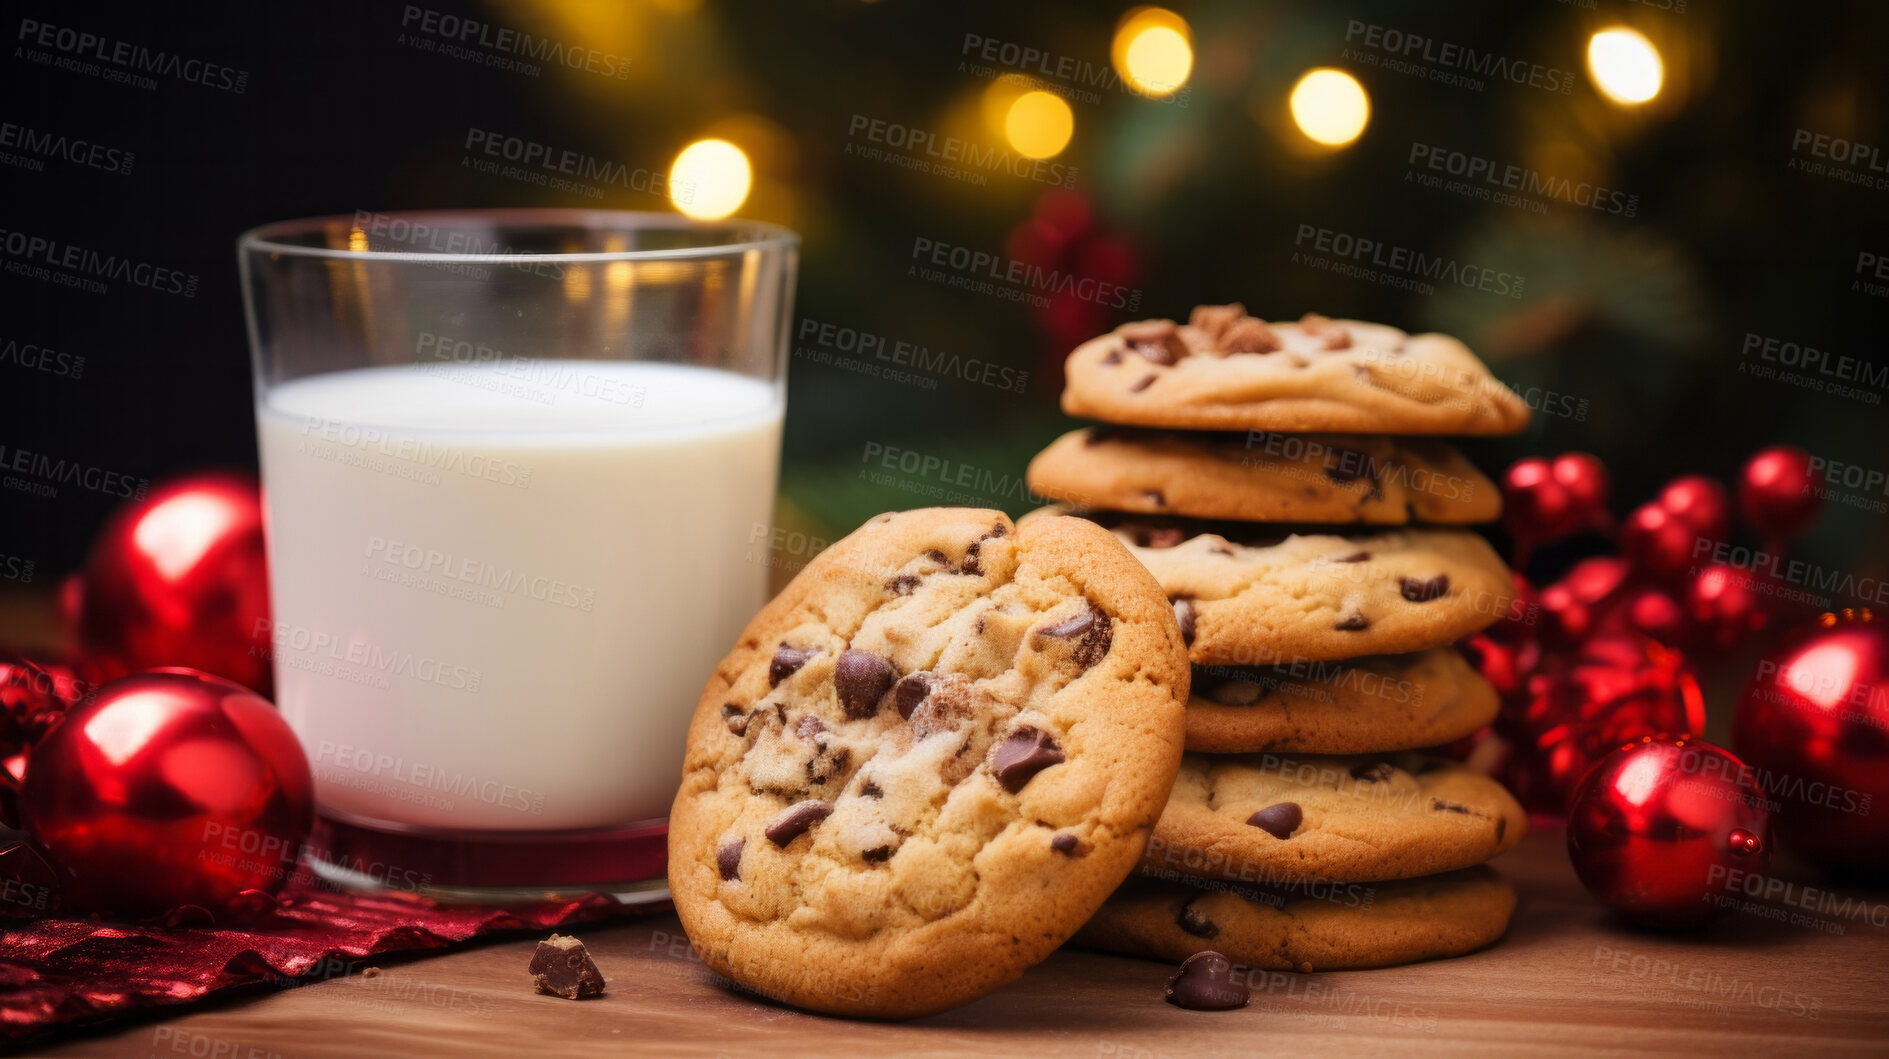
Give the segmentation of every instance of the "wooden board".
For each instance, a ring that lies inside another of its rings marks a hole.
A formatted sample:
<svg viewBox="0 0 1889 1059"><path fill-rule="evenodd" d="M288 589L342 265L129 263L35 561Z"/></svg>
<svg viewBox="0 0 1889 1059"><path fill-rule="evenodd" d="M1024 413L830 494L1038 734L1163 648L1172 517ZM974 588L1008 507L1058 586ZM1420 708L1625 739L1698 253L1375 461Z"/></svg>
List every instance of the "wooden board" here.
<svg viewBox="0 0 1889 1059"><path fill-rule="evenodd" d="M720 988L694 959L672 916L579 931L610 981L606 996L578 1003L536 995L524 970L535 941L524 939L388 966L373 978L356 975L226 1004L34 1051L59 1056L191 1056L224 1059L391 1055L591 1056L641 1052L683 1056L1067 1055L1148 1058L1214 1055L1496 1055L1644 1051L1715 1056L1889 1054L1889 895L1862 895L1851 916L1805 926L1738 911L1704 934L1661 935L1616 926L1578 887L1558 831L1538 831L1497 862L1523 894L1517 918L1503 943L1466 957L1385 970L1299 975L1254 974L1253 1001L1242 1011L1186 1012L1162 1001L1166 964L1066 950L990 997L941 1016L903 1024L848 1021L805 1014Z"/></svg>

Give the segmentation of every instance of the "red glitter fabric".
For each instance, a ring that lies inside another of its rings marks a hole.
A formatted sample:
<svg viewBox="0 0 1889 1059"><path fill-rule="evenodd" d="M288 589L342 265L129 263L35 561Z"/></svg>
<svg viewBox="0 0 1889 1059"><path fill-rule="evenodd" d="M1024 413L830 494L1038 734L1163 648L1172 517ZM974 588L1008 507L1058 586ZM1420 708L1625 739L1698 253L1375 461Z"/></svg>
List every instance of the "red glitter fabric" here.
<svg viewBox="0 0 1889 1059"><path fill-rule="evenodd" d="M223 991L259 984L330 977L359 969L361 958L413 950L440 949L500 931L537 931L624 915L629 911L605 894L505 909L449 907L404 894L355 895L318 890L298 882L272 908L264 907L235 924L219 928L112 924L89 919L0 920L0 1045L12 1045L62 1026L95 1023L168 1005L189 1004ZM182 910L206 921L209 914L189 908ZM172 922L191 917L173 913Z"/></svg>

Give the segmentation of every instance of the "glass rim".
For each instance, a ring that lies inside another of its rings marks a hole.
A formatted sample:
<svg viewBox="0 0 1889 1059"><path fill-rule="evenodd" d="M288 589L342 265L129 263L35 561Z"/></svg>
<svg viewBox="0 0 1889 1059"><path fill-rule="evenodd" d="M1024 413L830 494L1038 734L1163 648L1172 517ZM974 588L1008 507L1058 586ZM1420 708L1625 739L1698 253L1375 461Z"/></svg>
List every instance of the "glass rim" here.
<svg viewBox="0 0 1889 1059"><path fill-rule="evenodd" d="M461 253L431 250L346 249L282 241L287 237L326 230L333 225L352 225L360 214L333 214L272 222L248 229L237 237L239 252L260 251L278 255L341 260L401 262L432 264L598 263L646 260L681 260L722 256L754 250L784 250L799 246L799 233L770 222L735 218L713 221L693 219L678 213L562 207L509 207L380 211L370 215L380 221L432 222L442 224L473 221L489 227L540 225L604 231L669 230L725 231L734 237L697 246L611 251Z"/></svg>

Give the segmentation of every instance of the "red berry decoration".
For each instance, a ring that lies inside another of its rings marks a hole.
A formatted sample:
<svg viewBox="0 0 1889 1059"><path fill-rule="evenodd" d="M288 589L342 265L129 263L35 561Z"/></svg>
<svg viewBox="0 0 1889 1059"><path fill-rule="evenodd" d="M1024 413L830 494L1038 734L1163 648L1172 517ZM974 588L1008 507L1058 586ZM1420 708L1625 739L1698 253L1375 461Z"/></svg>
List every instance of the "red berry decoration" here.
<svg viewBox="0 0 1889 1059"><path fill-rule="evenodd" d="M1729 508L1723 486L1708 477L1693 475L1675 479L1653 500L1631 511L1621 530L1620 548L1638 579L1678 588L1695 568L1710 561L1720 542L1725 540L1729 527Z"/></svg>
<svg viewBox="0 0 1889 1059"><path fill-rule="evenodd" d="M1716 480L1702 475L1687 475L1675 479L1662 490L1657 502L1676 517L1694 529L1700 537L1714 541L1724 540L1730 529L1730 505L1725 487Z"/></svg>
<svg viewBox="0 0 1889 1059"><path fill-rule="evenodd" d="M1611 485L1608 472L1598 457L1582 452L1569 452L1555 458L1551 464L1551 477L1565 491L1573 508L1580 515L1583 525L1598 526L1605 523Z"/></svg>
<svg viewBox="0 0 1889 1059"><path fill-rule="evenodd" d="M313 819L312 783L307 759L293 732L268 701L229 681L189 669L169 669L133 675L107 684L79 705L31 751L22 787L21 806L27 828L62 872L60 888L68 908L144 916L191 905L213 910L225 908L245 890L276 891L291 873Z"/></svg>
<svg viewBox="0 0 1889 1059"><path fill-rule="evenodd" d="M1810 454L1794 446L1775 446L1756 453L1744 466L1738 484L1738 505L1745 519L1768 542L1780 543L1803 533L1816 519L1823 506Z"/></svg>
<svg viewBox="0 0 1889 1059"><path fill-rule="evenodd" d="M1568 821L1568 849L1577 874L1591 895L1629 921L1656 927L1686 927L1714 918L1737 900L1740 879L1765 870L1771 844L1770 821L1764 794L1753 771L1731 753L1702 741L1684 737L1650 736L1615 750L1591 769L1576 789Z"/></svg>
<svg viewBox="0 0 1889 1059"><path fill-rule="evenodd" d="M232 680L268 695L272 683L268 634L269 600L259 491L253 477L213 472L177 480L116 512L93 544L86 563L79 602L81 647L113 676L148 668L185 665Z"/></svg>
<svg viewBox="0 0 1889 1059"><path fill-rule="evenodd" d="M1826 614L1765 654L1746 683L1733 721L1733 746L1757 768L1770 796L1778 802L1779 840L1802 857L1827 867L1889 868L1889 627L1866 610Z"/></svg>

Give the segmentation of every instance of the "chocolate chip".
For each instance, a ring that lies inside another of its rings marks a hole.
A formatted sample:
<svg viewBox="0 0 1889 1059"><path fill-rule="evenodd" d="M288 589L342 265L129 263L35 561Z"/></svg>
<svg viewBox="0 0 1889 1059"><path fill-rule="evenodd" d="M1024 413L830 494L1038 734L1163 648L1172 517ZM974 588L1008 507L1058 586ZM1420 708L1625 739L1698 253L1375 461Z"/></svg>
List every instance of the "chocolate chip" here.
<svg viewBox="0 0 1889 1059"><path fill-rule="evenodd" d="M1402 596L1407 600L1414 603L1428 602L1446 594L1449 588L1449 578L1447 574L1439 574L1429 579L1400 578L1399 585Z"/></svg>
<svg viewBox="0 0 1889 1059"><path fill-rule="evenodd" d="M1067 855L1074 855L1078 844L1077 837L1071 832L1057 832L1051 839L1050 846L1053 851Z"/></svg>
<svg viewBox="0 0 1889 1059"><path fill-rule="evenodd" d="M1104 357L1101 363L1106 366L1116 366L1122 363L1122 356L1120 350L1110 350Z"/></svg>
<svg viewBox="0 0 1889 1059"><path fill-rule="evenodd" d="M782 643L778 648L770 664L768 673L770 686L776 686L803 667L817 652L810 650L799 650Z"/></svg>
<svg viewBox="0 0 1889 1059"><path fill-rule="evenodd" d="M812 714L806 714L801 717L794 729L796 735L805 739L810 739L817 735L828 731L827 725L818 717Z"/></svg>
<svg viewBox="0 0 1889 1059"><path fill-rule="evenodd" d="M1370 624L1369 620L1360 613L1355 612L1344 616L1333 626L1336 631L1361 631L1367 629Z"/></svg>
<svg viewBox="0 0 1889 1059"><path fill-rule="evenodd" d="M1359 781L1376 783L1388 780L1396 774L1396 768L1387 762L1378 761L1360 763L1351 770L1351 776Z"/></svg>
<svg viewBox="0 0 1889 1059"><path fill-rule="evenodd" d="M1206 696L1209 700L1219 704L1231 706L1251 706L1265 697L1267 689L1257 682L1239 679L1230 679L1215 685L1210 685L1206 690Z"/></svg>
<svg viewBox="0 0 1889 1059"><path fill-rule="evenodd" d="M1037 629L1036 636L1074 641L1071 658L1081 670L1086 670L1106 656L1112 641L1112 619L1090 607L1081 612L1053 625Z"/></svg>
<svg viewBox="0 0 1889 1059"><path fill-rule="evenodd" d="M1138 393L1143 391L1150 387L1157 379L1157 375L1149 374L1137 382L1130 388L1130 392Z"/></svg>
<svg viewBox="0 0 1889 1059"><path fill-rule="evenodd" d="M1205 939L1215 938L1219 931L1219 927L1204 915L1189 905L1182 908L1179 914L1177 925L1188 934Z"/></svg>
<svg viewBox="0 0 1889 1059"><path fill-rule="evenodd" d="M869 780L864 781L860 790L860 796L865 798L878 799L883 797L883 792L876 782Z"/></svg>
<svg viewBox="0 0 1889 1059"><path fill-rule="evenodd" d="M1506 829L1506 817L1498 817L1497 819L1495 832L1497 841L1500 842L1504 837Z"/></svg>
<svg viewBox="0 0 1889 1059"><path fill-rule="evenodd" d="M1083 444L1087 447L1093 447L1115 439L1120 435L1120 431L1102 427L1093 427L1085 431Z"/></svg>
<svg viewBox="0 0 1889 1059"><path fill-rule="evenodd" d="M1431 798L1431 807L1432 811L1445 811L1465 815L1473 815L1473 810L1466 806L1436 798Z"/></svg>
<svg viewBox="0 0 1889 1059"><path fill-rule="evenodd" d="M965 551L964 558L959 566L959 572L969 575L976 575L982 572L979 556L981 540L970 543Z"/></svg>
<svg viewBox="0 0 1889 1059"><path fill-rule="evenodd" d="M1185 645L1191 646L1194 640L1197 628L1197 610L1193 599L1182 597L1172 600L1173 609Z"/></svg>
<svg viewBox="0 0 1889 1059"><path fill-rule="evenodd" d="M1163 526L1137 526L1132 528L1132 535L1138 547L1162 549L1178 546L1186 539L1186 532L1179 527Z"/></svg>
<svg viewBox="0 0 1889 1059"><path fill-rule="evenodd" d="M1153 363L1164 366L1172 365L1190 352L1179 333L1177 325L1171 321L1148 321L1134 324L1123 325L1118 331L1130 351Z"/></svg>
<svg viewBox="0 0 1889 1059"><path fill-rule="evenodd" d="M894 703L901 718L909 721L914 711L930 695L933 684L933 676L928 672L917 672L901 678L894 687Z"/></svg>
<svg viewBox="0 0 1889 1059"><path fill-rule="evenodd" d="M1347 555L1331 560L1338 563L1356 563L1368 561L1371 557L1371 553L1367 551L1357 551Z"/></svg>
<svg viewBox="0 0 1889 1059"><path fill-rule="evenodd" d="M1198 305L1190 313L1189 324L1215 339L1233 324L1247 315L1243 304L1236 302L1223 305Z"/></svg>
<svg viewBox="0 0 1889 1059"><path fill-rule="evenodd" d="M1231 961L1220 953L1209 950L1196 953L1185 960L1178 971L1167 983L1165 997L1168 1002L1187 1010L1231 1010L1246 1006L1250 996L1249 986L1235 978Z"/></svg>
<svg viewBox="0 0 1889 1059"><path fill-rule="evenodd" d="M730 732L737 735L744 735L749 723L750 716L739 704L730 702L723 705L722 710L722 717Z"/></svg>
<svg viewBox="0 0 1889 1059"><path fill-rule="evenodd" d="M1177 332L1179 326L1172 320L1149 320L1120 325L1116 331L1128 344L1158 342Z"/></svg>
<svg viewBox="0 0 1889 1059"><path fill-rule="evenodd" d="M1288 839L1304 820L1301 808L1296 803L1282 802L1267 807L1257 811L1248 818L1247 823L1263 830L1281 840Z"/></svg>
<svg viewBox="0 0 1889 1059"><path fill-rule="evenodd" d="M941 566L949 566L949 560L943 551L936 549L930 549L925 553L925 557L931 560L935 563Z"/></svg>
<svg viewBox="0 0 1889 1059"><path fill-rule="evenodd" d="M724 840L717 848L717 864L721 880L738 882L740 861L745 845L745 838L735 836Z"/></svg>
<svg viewBox="0 0 1889 1059"><path fill-rule="evenodd" d="M1008 533L1007 527L1001 522L993 524L991 531L985 536L988 538L1002 538Z"/></svg>
<svg viewBox="0 0 1889 1059"><path fill-rule="evenodd" d="M992 770L999 783L1012 794L1020 791L1038 772L1064 761L1065 756L1054 738L1039 729L1025 726L1010 734L995 750L992 757Z"/></svg>
<svg viewBox="0 0 1889 1059"><path fill-rule="evenodd" d="M1158 508L1166 506L1166 500L1163 492L1159 490L1145 490L1144 495L1148 502L1153 506Z"/></svg>
<svg viewBox="0 0 1889 1059"><path fill-rule="evenodd" d="M1301 318L1300 325L1302 333L1316 340L1319 349L1329 351L1350 348L1353 343L1349 332L1344 325L1316 313L1307 313Z"/></svg>
<svg viewBox="0 0 1889 1059"><path fill-rule="evenodd" d="M862 851L861 855L863 860L873 863L879 863L888 860L894 851L891 846L885 845Z"/></svg>
<svg viewBox="0 0 1889 1059"><path fill-rule="evenodd" d="M573 1000L600 995L606 986L605 979L581 942L574 938L553 934L549 939L539 942L528 967L538 992Z"/></svg>
<svg viewBox="0 0 1889 1059"><path fill-rule="evenodd" d="M1266 354L1282 348L1279 339L1265 322L1253 317L1246 317L1229 326L1216 342L1216 349L1227 354Z"/></svg>
<svg viewBox="0 0 1889 1059"><path fill-rule="evenodd" d="M920 582L920 578L915 575L906 574L894 577L886 583L887 590L898 596L909 596Z"/></svg>
<svg viewBox="0 0 1889 1059"><path fill-rule="evenodd" d="M797 803L777 814L764 830L765 836L779 847L784 847L816 824L827 818L832 812L832 806L817 800L805 800Z"/></svg>
<svg viewBox="0 0 1889 1059"><path fill-rule="evenodd" d="M841 654L835 667L834 682L842 707L848 716L856 718L871 717L876 711L878 702L897 678L897 672L890 661L877 655L862 651L848 649Z"/></svg>

